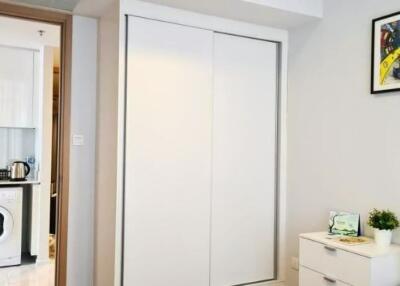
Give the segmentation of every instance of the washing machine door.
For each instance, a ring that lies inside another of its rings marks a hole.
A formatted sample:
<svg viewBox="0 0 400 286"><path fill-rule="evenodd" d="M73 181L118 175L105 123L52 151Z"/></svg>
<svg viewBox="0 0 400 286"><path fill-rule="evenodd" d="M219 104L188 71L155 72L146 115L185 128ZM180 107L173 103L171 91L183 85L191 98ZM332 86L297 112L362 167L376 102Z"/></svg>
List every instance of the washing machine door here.
<svg viewBox="0 0 400 286"><path fill-rule="evenodd" d="M12 216L8 210L2 207L0 207L0 244L7 240L7 239L11 234L13 230L13 220Z"/></svg>

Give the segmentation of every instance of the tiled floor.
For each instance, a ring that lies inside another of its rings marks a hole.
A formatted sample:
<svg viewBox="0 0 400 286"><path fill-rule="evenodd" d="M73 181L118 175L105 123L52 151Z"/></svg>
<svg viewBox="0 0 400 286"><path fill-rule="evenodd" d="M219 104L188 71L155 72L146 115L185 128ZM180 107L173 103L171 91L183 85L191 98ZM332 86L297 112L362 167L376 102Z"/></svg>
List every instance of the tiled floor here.
<svg viewBox="0 0 400 286"><path fill-rule="evenodd" d="M31 262L25 260L21 266L2 268L0 268L0 286L54 286L54 278L55 272L54 261L47 263L37 265Z"/></svg>

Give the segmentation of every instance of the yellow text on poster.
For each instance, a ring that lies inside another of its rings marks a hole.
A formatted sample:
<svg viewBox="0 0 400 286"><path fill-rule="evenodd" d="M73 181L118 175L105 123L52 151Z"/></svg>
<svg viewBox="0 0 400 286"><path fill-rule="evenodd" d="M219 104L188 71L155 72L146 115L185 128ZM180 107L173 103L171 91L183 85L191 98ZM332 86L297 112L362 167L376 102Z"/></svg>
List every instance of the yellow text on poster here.
<svg viewBox="0 0 400 286"><path fill-rule="evenodd" d="M380 66L380 84L383 85L385 78L386 80L387 75L391 69L391 68L394 63L400 56L400 48L398 48L387 56L381 63Z"/></svg>

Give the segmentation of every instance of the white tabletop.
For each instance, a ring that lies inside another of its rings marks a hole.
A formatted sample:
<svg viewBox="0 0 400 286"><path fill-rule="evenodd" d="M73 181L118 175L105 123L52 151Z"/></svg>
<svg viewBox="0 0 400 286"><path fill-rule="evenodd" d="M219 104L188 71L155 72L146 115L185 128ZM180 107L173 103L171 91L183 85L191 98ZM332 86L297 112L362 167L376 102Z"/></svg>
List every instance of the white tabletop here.
<svg viewBox="0 0 400 286"><path fill-rule="evenodd" d="M340 249L370 258L394 254L400 254L400 245L393 244L387 248L381 248L376 245L372 239L372 243L356 245L346 245L333 240L336 236L331 236L326 232L317 232L311 233L300 234L300 238L306 239L318 242L335 248Z"/></svg>

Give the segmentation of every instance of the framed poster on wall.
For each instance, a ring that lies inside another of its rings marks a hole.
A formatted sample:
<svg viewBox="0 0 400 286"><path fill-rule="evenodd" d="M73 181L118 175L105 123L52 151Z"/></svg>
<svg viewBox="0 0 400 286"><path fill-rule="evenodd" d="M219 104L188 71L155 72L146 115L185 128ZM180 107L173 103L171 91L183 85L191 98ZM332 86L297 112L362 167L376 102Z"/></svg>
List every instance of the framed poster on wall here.
<svg viewBox="0 0 400 286"><path fill-rule="evenodd" d="M400 12L381 17L373 20L372 27L372 62L371 93L374 94L387 92L400 91Z"/></svg>

